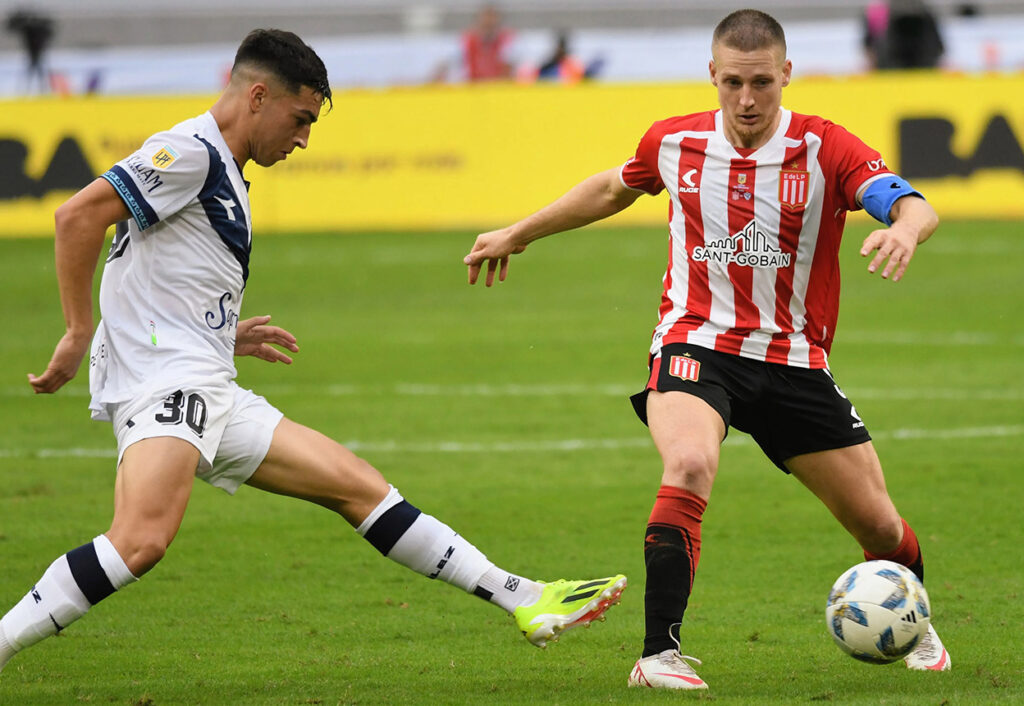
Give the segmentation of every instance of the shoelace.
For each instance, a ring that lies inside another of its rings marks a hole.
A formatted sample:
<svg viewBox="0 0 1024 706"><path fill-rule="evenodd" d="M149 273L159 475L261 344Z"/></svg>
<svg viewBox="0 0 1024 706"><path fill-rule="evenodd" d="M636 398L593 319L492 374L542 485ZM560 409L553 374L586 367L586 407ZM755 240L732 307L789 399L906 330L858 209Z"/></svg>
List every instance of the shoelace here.
<svg viewBox="0 0 1024 706"><path fill-rule="evenodd" d="M938 649L931 636L931 630L928 630L918 644L914 651L919 656L927 660L932 661L938 658Z"/></svg>
<svg viewBox="0 0 1024 706"><path fill-rule="evenodd" d="M679 662L684 671L696 677L696 673L687 661L700 665L703 664L701 660L695 657L682 654L680 641L676 638L672 631L672 627L681 626L681 623L675 623L670 626L669 635L672 640L676 645L675 652L663 653L659 656L659 661L666 664Z"/></svg>

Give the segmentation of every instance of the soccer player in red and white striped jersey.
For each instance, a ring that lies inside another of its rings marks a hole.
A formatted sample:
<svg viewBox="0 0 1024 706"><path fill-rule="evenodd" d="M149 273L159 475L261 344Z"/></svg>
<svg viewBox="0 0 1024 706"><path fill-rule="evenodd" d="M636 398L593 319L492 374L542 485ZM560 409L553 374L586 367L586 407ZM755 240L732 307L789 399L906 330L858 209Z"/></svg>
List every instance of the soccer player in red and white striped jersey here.
<svg viewBox="0 0 1024 706"><path fill-rule="evenodd" d="M902 278L918 244L929 238L939 224L934 210L915 189L887 168L882 156L845 129L820 117L795 113L781 107L781 96L792 75L783 30L772 17L754 9L732 12L715 28L709 72L721 109L657 121L642 138L634 156L623 165L589 177L548 206L509 227L480 235L465 260L472 285L486 263L485 284L506 278L509 256L523 251L534 240L596 221L625 209L643 194L668 193L670 248L659 315L650 350L651 375L644 390L632 398L637 414L648 426L663 461L663 476L645 536L646 632L643 652L628 680L631 686L697 689L708 687L679 652L678 633L699 559L701 522L717 470L720 446L730 426L750 434L779 469L792 474L813 491L857 541L867 557L889 559L907 565L923 580L923 565L918 541L887 495L881 466L862 419L831 377L826 363L838 316L839 284L838 252L847 212L863 208L885 226L867 236L859 252L870 259L868 271L896 281ZM912 669L948 670L950 659L933 629L906 661Z"/></svg>

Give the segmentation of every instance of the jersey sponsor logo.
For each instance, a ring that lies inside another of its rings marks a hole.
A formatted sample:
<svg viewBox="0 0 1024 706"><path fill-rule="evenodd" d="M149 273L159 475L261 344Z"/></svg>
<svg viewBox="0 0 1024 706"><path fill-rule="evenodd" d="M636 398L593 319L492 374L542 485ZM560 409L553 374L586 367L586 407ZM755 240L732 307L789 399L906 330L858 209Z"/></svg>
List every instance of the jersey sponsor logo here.
<svg viewBox="0 0 1024 706"><path fill-rule="evenodd" d="M780 170L779 185L779 200L782 205L795 210L806 205L808 198L810 173L806 171L794 170Z"/></svg>
<svg viewBox="0 0 1024 706"><path fill-rule="evenodd" d="M866 162L867 166L870 171L874 172L887 169L887 165L885 164L884 159L880 158L876 160L870 160Z"/></svg>
<svg viewBox="0 0 1024 706"><path fill-rule="evenodd" d="M687 193L699 193L699 186L694 182L694 178L699 174L698 170L694 168L682 175L681 180L683 186L680 187L679 192L680 194Z"/></svg>
<svg viewBox="0 0 1024 706"><path fill-rule="evenodd" d="M692 254L693 261L708 262L727 265L732 264L743 266L761 268L783 268L791 266L792 253L783 253L781 249L771 243L767 235L753 218L740 232L732 236L708 241L705 245L695 247Z"/></svg>
<svg viewBox="0 0 1024 706"><path fill-rule="evenodd" d="M205 320L208 327L213 330L219 330L227 326L229 331L237 326L238 318L238 313L233 309L229 307L225 308L225 302L230 302L233 298L230 292L226 292L221 295L218 304L219 314L209 310L205 314Z"/></svg>
<svg viewBox="0 0 1024 706"><path fill-rule="evenodd" d="M688 356L671 356L669 364L669 374L680 379L697 382L699 380L700 366L700 362Z"/></svg>
<svg viewBox="0 0 1024 706"><path fill-rule="evenodd" d="M174 149L167 145L164 145L157 153L153 155L152 160L153 166L159 169L165 169L171 166L176 159L180 156Z"/></svg>
<svg viewBox="0 0 1024 706"><path fill-rule="evenodd" d="M164 184L163 180L157 172L157 168L148 166L143 158L138 155L134 155L125 162L128 169L135 174L141 186L147 187L147 193L152 193L157 189Z"/></svg>

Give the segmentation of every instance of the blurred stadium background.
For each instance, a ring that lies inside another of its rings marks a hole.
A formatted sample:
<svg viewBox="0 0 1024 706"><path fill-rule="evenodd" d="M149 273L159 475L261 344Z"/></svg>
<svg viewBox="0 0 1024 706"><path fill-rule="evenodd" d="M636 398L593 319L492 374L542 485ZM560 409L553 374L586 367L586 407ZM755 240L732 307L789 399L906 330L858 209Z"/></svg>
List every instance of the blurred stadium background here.
<svg viewBox="0 0 1024 706"><path fill-rule="evenodd" d="M49 234L52 211L67 194L134 149L147 135L206 109L225 81L238 41L253 26L278 26L299 32L324 58L337 95L337 109L314 129L312 149L255 178L261 196L254 200L254 224L260 233L297 230L482 228L518 218L585 176L630 157L640 135L655 119L714 106L706 78L710 29L729 8L707 1L513 0L496 4L514 35L509 54L516 74L511 81L465 84L459 71L440 71L460 63L460 33L470 26L482 5L474 0L305 2L301 8L267 0L180 0L172 4L103 0L50 0L33 5L2 0L0 10L8 22L0 36L0 236ZM770 0L760 4L784 21L796 80L784 97L787 108L823 114L853 130L930 196L943 217L1023 217L1024 207L1024 1L986 0L969 4L940 0L931 3L945 47L936 69L908 71L871 71L863 41L865 6L832 0ZM578 83L532 80L562 30L567 33L571 52L595 77ZM46 47L33 76L12 19L20 12L49 19ZM663 221L662 204L646 200L613 223L654 225Z"/></svg>

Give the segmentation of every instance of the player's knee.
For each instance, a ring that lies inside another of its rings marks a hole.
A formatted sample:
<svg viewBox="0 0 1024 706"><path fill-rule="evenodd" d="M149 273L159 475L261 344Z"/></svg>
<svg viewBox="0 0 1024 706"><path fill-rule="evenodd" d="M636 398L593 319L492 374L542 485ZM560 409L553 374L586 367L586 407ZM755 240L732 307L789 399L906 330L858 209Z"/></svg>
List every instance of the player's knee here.
<svg viewBox="0 0 1024 706"><path fill-rule="evenodd" d="M859 525L857 538L863 549L873 554L880 555L885 555L897 549L902 541L902 523L897 515L895 518L881 517L874 518Z"/></svg>
<svg viewBox="0 0 1024 706"><path fill-rule="evenodd" d="M681 488L705 495L709 492L717 470L717 462L714 456L695 449L689 449L672 454L664 459L663 484Z"/></svg>
<svg viewBox="0 0 1024 706"><path fill-rule="evenodd" d="M390 486L379 471L368 462L351 453L345 452L338 455L331 464L329 475L332 487L327 500L324 504L339 513L347 516L352 507L376 506L389 492Z"/></svg>
<svg viewBox="0 0 1024 706"><path fill-rule="evenodd" d="M165 555L170 542L162 533L154 532L140 532L125 543L123 547L114 544L129 570L135 577L140 577L154 567Z"/></svg>

